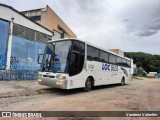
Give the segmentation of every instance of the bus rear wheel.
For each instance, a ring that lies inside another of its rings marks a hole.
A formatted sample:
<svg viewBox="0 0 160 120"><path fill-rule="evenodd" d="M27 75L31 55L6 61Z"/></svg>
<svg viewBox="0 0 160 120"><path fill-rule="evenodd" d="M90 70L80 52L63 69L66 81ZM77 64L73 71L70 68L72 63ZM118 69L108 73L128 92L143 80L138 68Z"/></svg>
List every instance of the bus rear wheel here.
<svg viewBox="0 0 160 120"><path fill-rule="evenodd" d="M125 78L123 77L121 81L121 84L122 86L125 85Z"/></svg>
<svg viewBox="0 0 160 120"><path fill-rule="evenodd" d="M86 82L85 83L85 88L84 86L83 91L88 92L91 90L92 86L92 82L90 78L87 78Z"/></svg>

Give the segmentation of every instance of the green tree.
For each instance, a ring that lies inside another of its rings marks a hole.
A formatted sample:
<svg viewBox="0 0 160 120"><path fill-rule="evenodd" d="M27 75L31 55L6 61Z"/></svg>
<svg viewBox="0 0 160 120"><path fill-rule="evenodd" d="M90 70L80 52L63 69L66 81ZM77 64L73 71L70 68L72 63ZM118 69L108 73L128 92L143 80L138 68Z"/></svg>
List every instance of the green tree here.
<svg viewBox="0 0 160 120"><path fill-rule="evenodd" d="M133 59L133 62L138 66L136 67L140 67L142 68L147 72L156 72L160 73L160 55L153 55L141 52L127 52L126 51L125 56Z"/></svg>

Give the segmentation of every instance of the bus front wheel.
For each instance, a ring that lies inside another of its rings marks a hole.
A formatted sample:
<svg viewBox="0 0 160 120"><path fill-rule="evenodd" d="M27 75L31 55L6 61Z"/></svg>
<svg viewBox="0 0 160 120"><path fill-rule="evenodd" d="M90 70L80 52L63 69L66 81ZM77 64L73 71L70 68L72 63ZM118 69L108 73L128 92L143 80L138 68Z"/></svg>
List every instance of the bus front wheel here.
<svg viewBox="0 0 160 120"><path fill-rule="evenodd" d="M86 82L85 83L85 88L84 86L83 91L88 92L90 91L92 86L92 82L90 78L87 78Z"/></svg>

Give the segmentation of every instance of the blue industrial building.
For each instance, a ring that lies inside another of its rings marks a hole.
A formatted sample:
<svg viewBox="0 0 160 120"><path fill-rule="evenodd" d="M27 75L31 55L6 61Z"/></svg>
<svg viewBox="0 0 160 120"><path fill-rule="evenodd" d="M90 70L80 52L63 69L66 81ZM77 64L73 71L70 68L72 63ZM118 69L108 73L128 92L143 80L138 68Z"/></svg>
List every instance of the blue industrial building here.
<svg viewBox="0 0 160 120"><path fill-rule="evenodd" d="M36 23L25 16L18 11L11 7L6 5L0 4L0 80L24 80L37 79L38 75L38 71L40 67L40 66L37 62L38 54L43 54L45 47L45 42L46 42L53 39L54 37L53 38L54 33L51 31Z"/></svg>

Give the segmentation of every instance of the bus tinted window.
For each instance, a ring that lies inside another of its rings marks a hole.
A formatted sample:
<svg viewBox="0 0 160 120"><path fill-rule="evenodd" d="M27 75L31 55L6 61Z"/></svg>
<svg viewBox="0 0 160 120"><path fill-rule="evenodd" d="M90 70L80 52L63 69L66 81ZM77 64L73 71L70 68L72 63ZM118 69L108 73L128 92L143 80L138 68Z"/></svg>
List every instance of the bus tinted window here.
<svg viewBox="0 0 160 120"><path fill-rule="evenodd" d="M126 67L127 65L127 60L122 58L122 65Z"/></svg>
<svg viewBox="0 0 160 120"><path fill-rule="evenodd" d="M131 61L127 60L127 64L129 68L131 65Z"/></svg>
<svg viewBox="0 0 160 120"><path fill-rule="evenodd" d="M117 65L121 65L122 63L122 58L117 56L116 59L116 63Z"/></svg>
<svg viewBox="0 0 160 120"><path fill-rule="evenodd" d="M108 62L108 53L103 51L100 51L100 60L104 62Z"/></svg>
<svg viewBox="0 0 160 120"><path fill-rule="evenodd" d="M98 60L99 56L99 50L96 48L89 46L87 46L87 59L90 60Z"/></svg>
<svg viewBox="0 0 160 120"><path fill-rule="evenodd" d="M109 62L112 63L116 63L116 56L111 54L109 54Z"/></svg>
<svg viewBox="0 0 160 120"><path fill-rule="evenodd" d="M78 51L79 51L79 52L84 54L85 48L85 44L79 41L73 41L73 50Z"/></svg>
<svg viewBox="0 0 160 120"><path fill-rule="evenodd" d="M84 53L85 49L85 44L81 42L80 41L79 47L79 51L82 53Z"/></svg>
<svg viewBox="0 0 160 120"><path fill-rule="evenodd" d="M122 63L127 63L127 60L126 59L122 59Z"/></svg>
<svg viewBox="0 0 160 120"><path fill-rule="evenodd" d="M78 51L79 49L78 50L79 46L79 42L77 41L73 41L73 50L74 50Z"/></svg>
<svg viewBox="0 0 160 120"><path fill-rule="evenodd" d="M73 40L72 42L72 46L71 57L69 67L69 76L73 76L80 73L81 72L83 68L85 55L84 56L85 52L85 44L82 42ZM70 58L70 55L69 56Z"/></svg>

